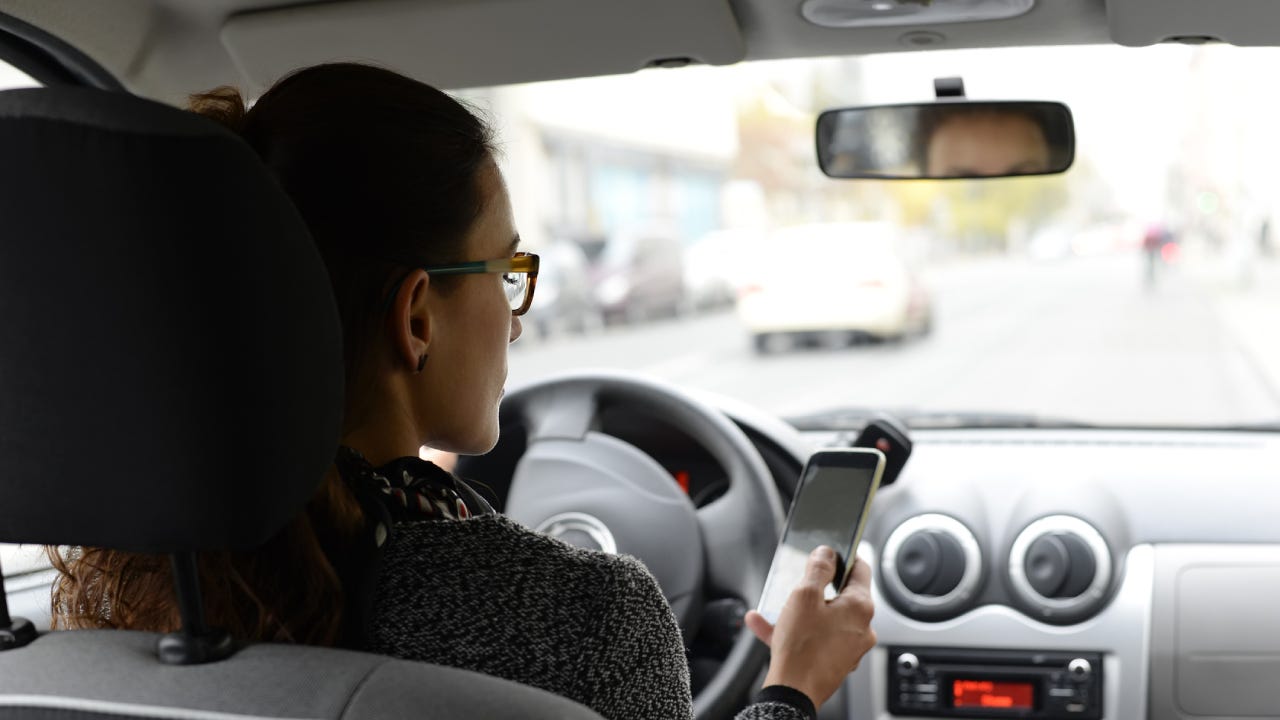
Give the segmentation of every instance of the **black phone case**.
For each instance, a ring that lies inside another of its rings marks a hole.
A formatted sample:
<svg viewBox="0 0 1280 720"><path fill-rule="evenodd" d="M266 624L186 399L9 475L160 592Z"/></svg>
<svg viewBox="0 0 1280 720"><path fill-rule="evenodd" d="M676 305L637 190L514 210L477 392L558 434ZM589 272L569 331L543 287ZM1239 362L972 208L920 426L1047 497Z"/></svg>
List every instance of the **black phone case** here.
<svg viewBox="0 0 1280 720"><path fill-rule="evenodd" d="M886 462L880 485L882 488L894 483L905 466L912 451L912 442L908 432L901 422L887 415L880 415L866 424L851 446L879 449L885 456Z"/></svg>

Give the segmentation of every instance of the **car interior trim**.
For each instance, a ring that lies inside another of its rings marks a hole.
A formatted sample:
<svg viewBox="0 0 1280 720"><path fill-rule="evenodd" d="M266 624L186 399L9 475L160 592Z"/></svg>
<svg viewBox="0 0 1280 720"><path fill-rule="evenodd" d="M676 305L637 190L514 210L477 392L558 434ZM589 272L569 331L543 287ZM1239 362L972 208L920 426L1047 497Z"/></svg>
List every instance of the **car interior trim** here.
<svg viewBox="0 0 1280 720"><path fill-rule="evenodd" d="M573 531L584 533L596 544L596 549L611 555L617 555L617 546L615 538L607 526L599 519L589 514L577 512L567 512L550 517L538 525L536 531L558 538L562 537L565 533Z"/></svg>
<svg viewBox="0 0 1280 720"><path fill-rule="evenodd" d="M886 540L880 562L884 581L903 597L914 603L933 609L956 609L973 597L981 582L983 569L982 554L975 536L963 523L949 516L936 513L931 513L910 518L899 525ZM965 557L965 568L960 581L955 588L941 596L929 596L917 594L908 589L897 572L896 559L902 544L916 532L936 531L947 533L960 544Z"/></svg>
<svg viewBox="0 0 1280 720"><path fill-rule="evenodd" d="M1280 638L1280 615L1276 611L1275 597L1280 591L1280 544L1165 544L1156 546L1150 688L1152 717L1164 720L1182 720L1198 717L1280 717L1280 698L1275 691L1275 680L1280 674L1280 658L1275 649Z"/></svg>
<svg viewBox="0 0 1280 720"><path fill-rule="evenodd" d="M0 708L38 708L69 712L78 712L150 718L164 718L168 720L315 720L310 718L284 718L277 716L268 717L255 715L199 710L170 706L158 706L59 696L13 694L15 695L0 695Z"/></svg>
<svg viewBox="0 0 1280 720"><path fill-rule="evenodd" d="M589 57L594 75L631 72L676 58L721 66L743 60L746 46L729 4L720 0L649 0L644 3L601 3L578 0L545 0L534 3L501 3L502 12L494 12L495 3L429 3L395 0L387 2L307 4L232 15L220 31L223 45L243 75L261 88L298 66L328 61L335 57L377 57L386 64L433 81L447 68L447 86L472 87L574 75ZM495 48L514 43L537 48L513 64L503 52L489 53L462 64L455 61L475 48L479 28L485 28L483 36L503 39ZM434 43L419 43L423 26L437 28ZM561 18L563 22L545 23L548 16Z"/></svg>
<svg viewBox="0 0 1280 720"><path fill-rule="evenodd" d="M1012 588L1025 602L1049 612L1069 613L1083 610L1101 600L1105 595L1111 579L1111 554L1105 539L1092 525L1078 518L1065 515L1055 515L1040 519L1030 524L1016 537L1010 549L1008 570ZM1068 598L1051 598L1043 596L1032 587L1025 571L1025 559L1032 543L1042 536L1054 533L1068 533L1076 535L1091 549L1096 565L1094 576L1089 586L1079 596Z"/></svg>
<svg viewBox="0 0 1280 720"><path fill-rule="evenodd" d="M888 718L885 684L890 660L886 648L896 645L961 649L989 649L1077 651L1102 653L1104 657L1103 718L1147 718L1155 555L1154 545L1136 545L1126 555L1122 582L1113 601L1091 619L1068 627L1045 624L1005 605L984 605L953 619L937 622L920 622L899 613L888 603L876 576L872 590L877 609L876 622L878 645L863 663L872 671L854 673L847 682L847 717ZM864 543L858 554L863 559L875 557L876 549Z"/></svg>
<svg viewBox="0 0 1280 720"><path fill-rule="evenodd" d="M124 93L124 88L112 74L86 54L50 33L8 13L0 12L0 61L8 62L43 85L79 85Z"/></svg>

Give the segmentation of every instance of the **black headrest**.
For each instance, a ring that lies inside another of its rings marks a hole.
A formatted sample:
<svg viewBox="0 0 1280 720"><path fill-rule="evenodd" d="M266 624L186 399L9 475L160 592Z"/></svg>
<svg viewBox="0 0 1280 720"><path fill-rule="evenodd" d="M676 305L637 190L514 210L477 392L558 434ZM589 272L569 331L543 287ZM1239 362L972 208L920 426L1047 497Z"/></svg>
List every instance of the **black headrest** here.
<svg viewBox="0 0 1280 720"><path fill-rule="evenodd" d="M342 405L341 330L327 274L301 219L251 149L234 134L195 114L130 96L86 89L60 88L0 92L0 439L0 541L100 546L143 552L252 548L267 539L305 506L333 459L339 437Z"/></svg>

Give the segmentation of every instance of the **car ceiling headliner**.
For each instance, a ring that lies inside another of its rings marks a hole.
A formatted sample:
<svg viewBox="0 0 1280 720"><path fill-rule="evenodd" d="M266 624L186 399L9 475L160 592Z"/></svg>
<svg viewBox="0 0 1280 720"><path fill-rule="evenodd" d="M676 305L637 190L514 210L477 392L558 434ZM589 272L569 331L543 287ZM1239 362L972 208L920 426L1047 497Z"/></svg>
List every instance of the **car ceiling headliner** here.
<svg viewBox="0 0 1280 720"><path fill-rule="evenodd" d="M818 28L800 17L800 0L345 0L305 3L281 0L0 0L0 9L53 33L95 58L137 93L179 103L188 93L222 84L236 85L254 93L293 68L331 60L354 59L378 62L442 87L457 88L630 72L665 59L686 58L715 65L745 60L879 53L912 49L1114 43L1145 46L1177 36L1208 36L1243 45L1274 44L1280 37L1280 4L1266 0L1234 0L1225 4L1191 0L1039 0L1028 14L1005 21L858 29ZM932 45L920 46L908 32L931 32Z"/></svg>

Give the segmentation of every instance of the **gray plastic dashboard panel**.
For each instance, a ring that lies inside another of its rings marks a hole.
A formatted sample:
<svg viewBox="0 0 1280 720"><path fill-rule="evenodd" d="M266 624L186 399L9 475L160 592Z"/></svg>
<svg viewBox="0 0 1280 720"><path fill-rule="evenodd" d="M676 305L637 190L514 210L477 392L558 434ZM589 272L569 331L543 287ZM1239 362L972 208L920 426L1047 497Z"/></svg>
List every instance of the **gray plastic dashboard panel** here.
<svg viewBox="0 0 1280 720"><path fill-rule="evenodd" d="M1280 604L1280 545L1164 545L1156 548L1151 681L1151 720L1172 720L1196 718L1280 718Z"/></svg>
<svg viewBox="0 0 1280 720"><path fill-rule="evenodd" d="M1280 528L1280 434L1259 432L1127 430L985 430L914 431L915 452L899 482L878 494L859 555L870 562L896 527L913 516L940 512L961 521L978 537L986 568L983 584L969 611L945 622L920 622L903 615L877 588L875 626L882 648L893 644L956 648L1063 649L1095 650L1105 653L1104 718L1121 720L1280 717ZM1015 535L1035 520L1056 513L1083 519L1099 530L1113 553L1113 591L1100 614L1079 624L1051 625L1037 621L1009 590L1008 557ZM889 718L884 695L889 660L884 650L875 650L846 684L845 718ZM849 441L841 432L804 433L814 448ZM1188 546L1196 546L1203 562L1182 560ZM1175 573L1185 564L1197 565L1179 580ZM1155 557L1161 557L1160 585L1155 577ZM1236 588L1228 594L1214 584Z"/></svg>
<svg viewBox="0 0 1280 720"><path fill-rule="evenodd" d="M1127 554L1123 579L1114 598L1101 613L1082 623L1068 627L1043 624L1009 607L997 605L983 606L957 618L941 622L917 622L890 610L876 613L874 626L879 645L864 661L862 670L853 674L848 681L848 713L849 718L902 718L888 713L885 680L891 659L885 649L891 645L1103 652L1104 656L1103 718L1144 719L1147 715L1148 658L1150 650L1150 620L1155 550L1149 545L1134 546ZM877 608L888 607L877 577L873 583L873 595ZM859 557L869 563L878 550L865 543L859 547Z"/></svg>

